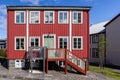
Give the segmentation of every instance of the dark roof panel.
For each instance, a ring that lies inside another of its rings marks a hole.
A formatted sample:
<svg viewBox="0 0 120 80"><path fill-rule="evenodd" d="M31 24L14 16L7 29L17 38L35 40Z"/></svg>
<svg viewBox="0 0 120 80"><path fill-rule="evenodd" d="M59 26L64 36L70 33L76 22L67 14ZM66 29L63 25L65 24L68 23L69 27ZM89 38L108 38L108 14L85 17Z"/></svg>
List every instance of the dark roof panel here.
<svg viewBox="0 0 120 80"><path fill-rule="evenodd" d="M7 6L7 9L10 10L24 10L22 9L27 10L90 10L92 8L89 6Z"/></svg>

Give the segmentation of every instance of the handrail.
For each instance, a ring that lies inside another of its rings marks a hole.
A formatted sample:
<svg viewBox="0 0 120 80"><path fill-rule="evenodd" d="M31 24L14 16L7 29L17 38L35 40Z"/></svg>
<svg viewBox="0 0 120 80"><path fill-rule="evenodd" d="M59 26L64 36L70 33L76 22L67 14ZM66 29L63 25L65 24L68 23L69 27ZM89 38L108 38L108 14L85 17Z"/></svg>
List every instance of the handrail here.
<svg viewBox="0 0 120 80"><path fill-rule="evenodd" d="M72 52L67 49L66 50L71 53L78 58L85 62L87 61L85 61Z"/></svg>

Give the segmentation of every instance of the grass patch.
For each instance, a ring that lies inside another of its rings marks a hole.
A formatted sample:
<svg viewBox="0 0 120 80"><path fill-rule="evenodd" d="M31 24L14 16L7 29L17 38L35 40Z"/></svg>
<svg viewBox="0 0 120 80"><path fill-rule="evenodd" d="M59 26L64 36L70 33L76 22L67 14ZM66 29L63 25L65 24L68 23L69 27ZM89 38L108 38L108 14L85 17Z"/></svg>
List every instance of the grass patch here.
<svg viewBox="0 0 120 80"><path fill-rule="evenodd" d="M116 72L110 68L106 68L106 67L102 70L101 71L99 67L91 66L89 66L89 70L95 72L100 73L108 77L113 78L117 80L120 80L120 73L118 72Z"/></svg>
<svg viewBox="0 0 120 80"><path fill-rule="evenodd" d="M4 56L0 56L0 58L5 58L6 60L6 57Z"/></svg>

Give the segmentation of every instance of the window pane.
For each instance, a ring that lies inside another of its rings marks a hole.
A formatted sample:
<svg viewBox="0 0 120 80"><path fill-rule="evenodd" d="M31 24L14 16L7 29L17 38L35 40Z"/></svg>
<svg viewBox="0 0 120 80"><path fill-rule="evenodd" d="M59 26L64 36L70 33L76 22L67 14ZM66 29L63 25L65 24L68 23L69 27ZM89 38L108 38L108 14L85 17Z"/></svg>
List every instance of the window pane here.
<svg viewBox="0 0 120 80"><path fill-rule="evenodd" d="M81 23L81 13L78 13L78 23Z"/></svg>
<svg viewBox="0 0 120 80"><path fill-rule="evenodd" d="M64 23L67 23L67 13L64 13Z"/></svg>
<svg viewBox="0 0 120 80"><path fill-rule="evenodd" d="M39 41L37 37L35 40L35 46L38 47L39 45Z"/></svg>
<svg viewBox="0 0 120 80"><path fill-rule="evenodd" d="M21 12L21 23L24 23L24 12Z"/></svg>
<svg viewBox="0 0 120 80"><path fill-rule="evenodd" d="M74 13L73 16L73 22L76 23L77 23L77 13Z"/></svg>
<svg viewBox="0 0 120 80"><path fill-rule="evenodd" d="M61 12L59 15L59 19L60 23L63 22L63 14Z"/></svg>

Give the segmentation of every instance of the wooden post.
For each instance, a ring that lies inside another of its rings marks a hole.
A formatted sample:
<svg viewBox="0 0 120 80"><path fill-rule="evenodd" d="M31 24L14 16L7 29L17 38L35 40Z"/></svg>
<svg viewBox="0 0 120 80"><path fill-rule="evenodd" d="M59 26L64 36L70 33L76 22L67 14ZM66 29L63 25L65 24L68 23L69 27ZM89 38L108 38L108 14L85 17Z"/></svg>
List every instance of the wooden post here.
<svg viewBox="0 0 120 80"><path fill-rule="evenodd" d="M45 70L47 74L48 72L48 47L46 50L46 70Z"/></svg>
<svg viewBox="0 0 120 80"><path fill-rule="evenodd" d="M67 74L67 52L65 48L65 74Z"/></svg>

